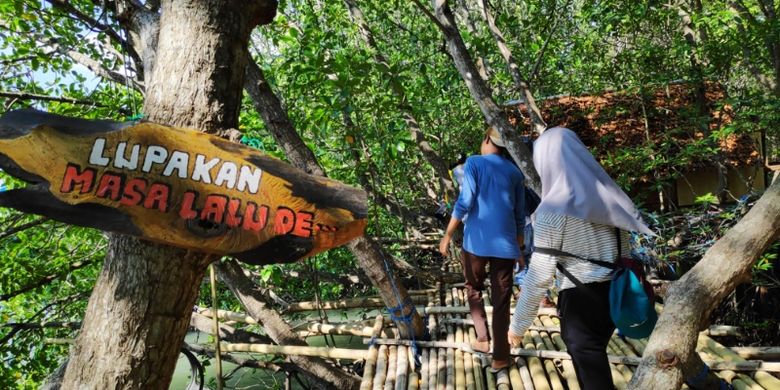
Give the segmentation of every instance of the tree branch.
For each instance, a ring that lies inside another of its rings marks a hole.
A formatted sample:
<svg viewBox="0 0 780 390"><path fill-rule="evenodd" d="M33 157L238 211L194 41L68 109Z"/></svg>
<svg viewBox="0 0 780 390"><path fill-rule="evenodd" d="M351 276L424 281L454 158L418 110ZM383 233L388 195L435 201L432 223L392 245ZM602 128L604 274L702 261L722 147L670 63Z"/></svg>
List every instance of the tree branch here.
<svg viewBox="0 0 780 390"><path fill-rule="evenodd" d="M539 176L534 167L532 156L527 147L521 142L515 130L510 124L505 113L496 103L493 97L493 92L481 77L476 77L479 73L465 45L455 22L452 12L447 4L446 0L434 0L435 15L430 14L417 0L412 0L433 20L437 21L436 25L443 32L447 50L466 85L473 99L479 107L487 123L492 126L500 132L508 150L525 176L527 186L537 193L541 193L541 184Z"/></svg>
<svg viewBox="0 0 780 390"><path fill-rule="evenodd" d="M517 89L523 96L526 108L531 119L531 124L539 135L548 127L542 116L541 112L536 104L535 100L526 79L521 75L519 66L510 50L502 33L495 24L495 20L491 14L486 0L479 0L483 15L504 59L507 63L509 71Z"/></svg>
<svg viewBox="0 0 780 390"><path fill-rule="evenodd" d="M11 227L1 233L0 234L0 240L13 235L20 232L28 229L42 224L48 221L48 218L42 217L30 222L20 225ZM0 96L3 96L3 92L0 92Z"/></svg>
<svg viewBox="0 0 780 390"><path fill-rule="evenodd" d="M411 136L425 159L433 168L439 180L441 191L450 199L455 199L457 195L453 182L450 177L447 165L426 139L411 106L405 89L399 79L398 75L393 72L386 57L381 53L362 12L354 0L344 0L352 19L359 28L360 34L368 47L374 51L374 57L380 70L386 77L389 82L391 91L397 100L397 106L403 117Z"/></svg>
<svg viewBox="0 0 780 390"><path fill-rule="evenodd" d="M46 276L33 282L28 284L21 288L6 294L0 295L0 301L5 301L16 296L27 292L48 284L55 280L68 274L76 270L92 264L94 261L92 258L87 260L81 261L69 264L67 270L52 274Z"/></svg>
<svg viewBox="0 0 780 390"><path fill-rule="evenodd" d="M12 98L16 99L27 100L52 101L80 105L85 105L104 108L116 108L90 100L44 95L24 92L4 91L0 91L0 97ZM0 235L0 239L4 236Z"/></svg>
<svg viewBox="0 0 780 390"><path fill-rule="evenodd" d="M645 349L641 363L629 386L630 389L669 388L678 388L684 380L694 377L701 367L700 359L695 353L699 331L705 327L709 315L719 302L731 293L738 284L749 281L754 262L766 249L780 237L780 180L775 180L749 212L705 253L704 257L678 281L673 282L667 294L663 311Z"/></svg>

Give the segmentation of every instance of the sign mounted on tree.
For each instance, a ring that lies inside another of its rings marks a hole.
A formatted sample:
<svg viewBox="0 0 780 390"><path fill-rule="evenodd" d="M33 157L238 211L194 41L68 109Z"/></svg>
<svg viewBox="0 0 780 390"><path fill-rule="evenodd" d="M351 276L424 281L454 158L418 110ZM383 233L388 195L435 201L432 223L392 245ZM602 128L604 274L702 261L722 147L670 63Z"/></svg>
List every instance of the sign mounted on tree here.
<svg viewBox="0 0 780 390"><path fill-rule="evenodd" d="M125 123L76 119L30 110L8 112L0 118L0 167L10 174L29 183L26 187L0 193L0 205L74 224L130 235L185 248L232 256L252 264L291 262L342 244L362 234L366 225L367 203L365 192L326 178L309 175L279 160L262 154L251 148L194 130L170 127L153 123Z"/></svg>

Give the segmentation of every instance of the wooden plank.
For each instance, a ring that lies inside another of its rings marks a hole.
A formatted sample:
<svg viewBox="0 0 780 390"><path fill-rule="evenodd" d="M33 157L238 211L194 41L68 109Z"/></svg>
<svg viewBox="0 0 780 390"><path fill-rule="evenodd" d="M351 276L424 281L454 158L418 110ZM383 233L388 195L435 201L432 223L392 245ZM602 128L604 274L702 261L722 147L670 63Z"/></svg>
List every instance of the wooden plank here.
<svg viewBox="0 0 780 390"><path fill-rule="evenodd" d="M396 373L396 377L395 390L406 390L408 383L409 364L408 357L408 348L405 346L398 346L397 354Z"/></svg>
<svg viewBox="0 0 780 390"><path fill-rule="evenodd" d="M395 386L397 375L398 346L390 346L388 352L388 363L387 376L385 380L384 386L383 390L395 390Z"/></svg>
<svg viewBox="0 0 780 390"><path fill-rule="evenodd" d="M365 192L330 179L311 175L249 147L191 129L176 128L150 122L132 123L75 119L34 110L20 110L5 113L0 119L0 167L9 174L27 182L28 187L0 192L0 206L40 215L71 224L131 235L174 246L222 255L229 255L251 264L291 262L343 244L364 233L367 214L367 197Z"/></svg>

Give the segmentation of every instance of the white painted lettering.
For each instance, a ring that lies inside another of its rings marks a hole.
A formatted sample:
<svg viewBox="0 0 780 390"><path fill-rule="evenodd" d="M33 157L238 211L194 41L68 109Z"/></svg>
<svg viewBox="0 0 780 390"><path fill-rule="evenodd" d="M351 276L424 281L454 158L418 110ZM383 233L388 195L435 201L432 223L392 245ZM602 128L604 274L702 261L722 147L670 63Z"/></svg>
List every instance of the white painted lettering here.
<svg viewBox="0 0 780 390"><path fill-rule="evenodd" d="M92 165L100 166L104 167L109 164L110 160L109 158L103 156L106 140L105 138L97 138L94 142L92 150L90 155L89 162Z"/></svg>
<svg viewBox="0 0 780 390"><path fill-rule="evenodd" d="M147 149L142 168L142 171L147 173L151 171L152 164L163 164L166 160L168 155L168 151L164 147L156 145L150 145Z"/></svg>
<svg viewBox="0 0 780 390"><path fill-rule="evenodd" d="M259 188L260 179L261 179L262 170L258 168L253 168L245 165L241 167L241 168L237 186L237 191L245 191L248 186L248 191L253 194L256 194Z"/></svg>
<svg viewBox="0 0 780 390"><path fill-rule="evenodd" d="M232 189L235 187L238 169L235 163L229 162L224 162L220 169L214 182L215 185L224 185L227 189Z"/></svg>
<svg viewBox="0 0 780 390"><path fill-rule="evenodd" d="M163 172L163 176L170 176L175 168L178 172L178 177L183 179L187 179L187 172L189 157L187 153L179 151L174 151L171 155L171 157Z"/></svg>
<svg viewBox="0 0 780 390"><path fill-rule="evenodd" d="M205 155L197 154L194 167L192 174L192 180L197 181L201 181L206 184L210 184L212 183L210 170L221 160L218 158L214 158L205 163Z"/></svg>
<svg viewBox="0 0 780 390"><path fill-rule="evenodd" d="M138 162L140 149L140 145L136 144L132 146L131 152L129 160L125 158L126 148L127 142L120 142L117 146L114 161L114 167L121 169L126 169L133 170L137 169Z"/></svg>

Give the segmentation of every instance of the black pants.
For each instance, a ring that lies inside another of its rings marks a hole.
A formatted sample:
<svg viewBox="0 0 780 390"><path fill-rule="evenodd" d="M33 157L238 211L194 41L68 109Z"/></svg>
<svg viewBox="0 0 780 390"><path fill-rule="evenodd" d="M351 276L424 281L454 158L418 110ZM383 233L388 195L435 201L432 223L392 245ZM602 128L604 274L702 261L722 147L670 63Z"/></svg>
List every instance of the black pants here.
<svg viewBox="0 0 780 390"><path fill-rule="evenodd" d="M609 288L610 282L589 283L583 286L564 290L560 293L559 306L561 321L561 335L572 358L578 381L583 390L601 390L614 388L607 353L607 345L615 327L611 319L609 311Z"/></svg>

